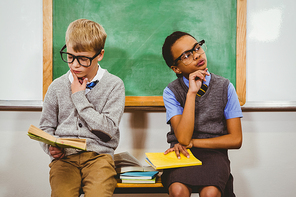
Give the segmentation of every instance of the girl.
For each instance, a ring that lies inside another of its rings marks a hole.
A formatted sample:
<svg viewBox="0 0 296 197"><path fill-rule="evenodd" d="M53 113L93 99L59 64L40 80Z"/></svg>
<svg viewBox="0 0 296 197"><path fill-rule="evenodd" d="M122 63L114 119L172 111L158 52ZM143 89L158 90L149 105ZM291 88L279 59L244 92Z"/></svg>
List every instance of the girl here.
<svg viewBox="0 0 296 197"><path fill-rule="evenodd" d="M170 196L190 196L193 189L198 191L200 196L235 196L233 192L233 179L230 170L230 162L228 158L228 149L240 149L242 142L242 135L241 122L242 112L234 87L229 80L214 74L208 72L207 66L206 49L204 40L198 42L193 36L187 33L177 31L167 37L163 46L162 51L163 57L169 67L177 74L178 78L169 84L165 89L163 95L167 116L167 123L171 125L171 130L167 135L167 139L172 147L164 152L166 154L174 150L178 158L181 153L188 157L186 148L190 148L193 154L204 163L202 166L195 166L165 170L162 178L164 187L167 187Z"/></svg>

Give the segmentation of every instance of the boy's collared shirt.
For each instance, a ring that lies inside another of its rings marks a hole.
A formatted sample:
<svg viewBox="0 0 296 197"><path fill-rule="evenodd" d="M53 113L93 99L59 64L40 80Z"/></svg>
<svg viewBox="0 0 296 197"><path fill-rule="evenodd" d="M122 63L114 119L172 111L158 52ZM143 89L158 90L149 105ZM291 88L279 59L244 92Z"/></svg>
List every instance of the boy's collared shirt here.
<svg viewBox="0 0 296 197"><path fill-rule="evenodd" d="M96 75L95 76L92 80L93 81L88 82L87 84L91 83L92 82L97 80L100 81L103 76L105 72L105 69L102 69L100 65L98 63L98 70ZM70 71L69 78L70 82L72 83L74 79L72 74ZM87 88L86 88L85 90L85 94L86 94L91 90Z"/></svg>
<svg viewBox="0 0 296 197"><path fill-rule="evenodd" d="M237 95L234 87L232 83L229 83L228 90L228 101L224 110L224 115L226 119L229 119L239 117L243 117L241 109ZM167 86L164 90L163 95L163 99L165 104L166 112L166 116L167 122L168 124L170 120L173 116L178 115L182 115L184 109L176 99L174 94ZM205 77L206 81L202 83L209 87L210 82L211 78L211 75L206 75ZM183 80L185 84L189 87L189 80L187 79L183 76Z"/></svg>

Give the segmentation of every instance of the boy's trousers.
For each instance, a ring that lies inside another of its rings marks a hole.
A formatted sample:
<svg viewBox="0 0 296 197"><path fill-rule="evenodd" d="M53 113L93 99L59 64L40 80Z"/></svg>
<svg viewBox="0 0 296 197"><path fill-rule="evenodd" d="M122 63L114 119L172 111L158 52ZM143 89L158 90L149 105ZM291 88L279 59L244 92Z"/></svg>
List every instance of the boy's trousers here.
<svg viewBox="0 0 296 197"><path fill-rule="evenodd" d="M111 155L107 154L98 154L94 152L83 152L73 155L67 156L61 159L55 160L49 165L50 169L50 183L52 191L51 197L79 197L82 190L86 197L110 197L112 196L117 183L115 178L116 172L114 168L114 162Z"/></svg>

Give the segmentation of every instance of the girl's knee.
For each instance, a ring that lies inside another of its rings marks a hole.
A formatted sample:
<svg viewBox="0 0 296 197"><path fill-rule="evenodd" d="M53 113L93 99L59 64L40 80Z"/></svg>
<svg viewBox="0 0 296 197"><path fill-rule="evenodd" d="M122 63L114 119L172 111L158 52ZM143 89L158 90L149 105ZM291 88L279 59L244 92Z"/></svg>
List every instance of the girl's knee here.
<svg viewBox="0 0 296 197"><path fill-rule="evenodd" d="M203 188L202 188L200 192L200 197L221 197L221 193L220 191L217 187L213 186L208 186Z"/></svg>
<svg viewBox="0 0 296 197"><path fill-rule="evenodd" d="M172 197L184 197L188 196L189 197L191 194L191 189L189 188L185 185L181 183L176 183L178 182L171 184L171 186L169 188L169 196Z"/></svg>

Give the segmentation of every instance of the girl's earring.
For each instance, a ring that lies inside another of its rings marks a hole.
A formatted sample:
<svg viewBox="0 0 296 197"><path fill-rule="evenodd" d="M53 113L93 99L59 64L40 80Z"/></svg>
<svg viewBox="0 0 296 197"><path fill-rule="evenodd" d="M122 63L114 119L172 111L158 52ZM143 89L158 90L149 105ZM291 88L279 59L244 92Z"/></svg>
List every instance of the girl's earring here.
<svg viewBox="0 0 296 197"><path fill-rule="evenodd" d="M183 73L177 68L179 67L173 66L171 68L175 73L179 74Z"/></svg>
<svg viewBox="0 0 296 197"><path fill-rule="evenodd" d="M182 74L182 73L179 69L175 70L177 71L177 74Z"/></svg>

